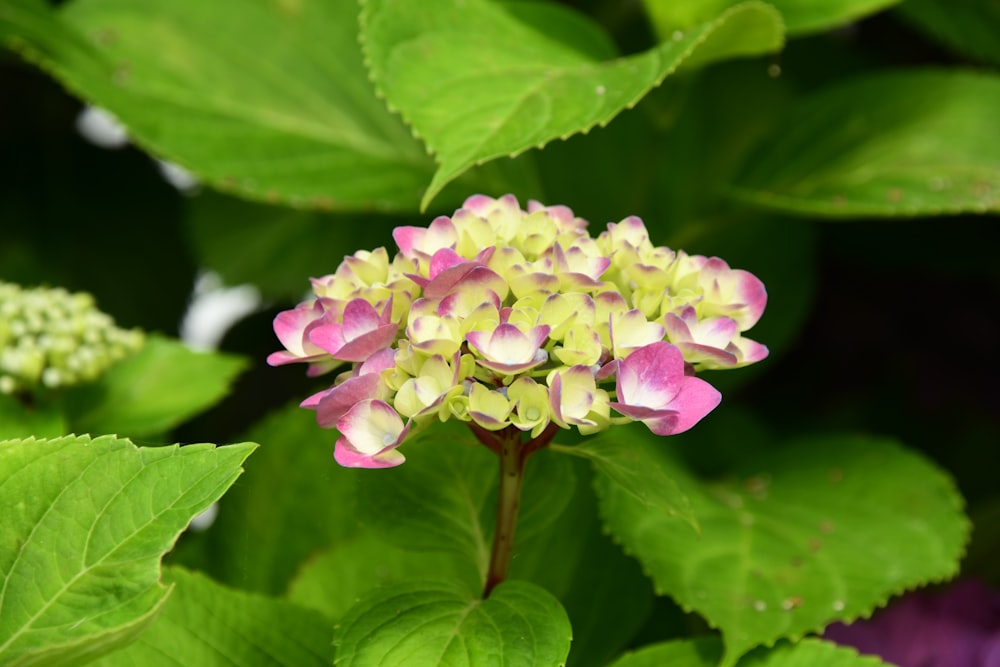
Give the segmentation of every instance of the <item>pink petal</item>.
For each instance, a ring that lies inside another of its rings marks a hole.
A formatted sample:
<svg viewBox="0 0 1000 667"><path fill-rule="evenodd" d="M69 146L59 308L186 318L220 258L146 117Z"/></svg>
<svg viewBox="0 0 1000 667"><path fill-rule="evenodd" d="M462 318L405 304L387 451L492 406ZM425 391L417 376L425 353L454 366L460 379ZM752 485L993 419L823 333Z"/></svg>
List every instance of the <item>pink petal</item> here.
<svg viewBox="0 0 1000 667"><path fill-rule="evenodd" d="M391 450L371 456L363 454L354 449L350 442L342 437L336 442L334 456L337 463L343 467L375 469L393 467L400 465L405 461L405 456L397 450Z"/></svg>
<svg viewBox="0 0 1000 667"><path fill-rule="evenodd" d="M688 430L718 406L722 398L721 393L710 384L700 378L685 376L678 393L670 403L668 407L678 413L678 418L671 433L678 433Z"/></svg>
<svg viewBox="0 0 1000 667"><path fill-rule="evenodd" d="M362 401L375 398L381 379L378 374L368 374L350 378L344 382L323 393L318 400L316 420L319 426L327 428L335 427L337 423L349 410Z"/></svg>
<svg viewBox="0 0 1000 667"><path fill-rule="evenodd" d="M390 347L395 340L398 330L398 325L391 323L380 327L342 345L336 353L330 353L333 357L340 360L356 362L365 360L377 352Z"/></svg>
<svg viewBox="0 0 1000 667"><path fill-rule="evenodd" d="M663 408L673 399L680 387L681 381L684 376L684 364L683 355L677 347L665 341L659 341L636 349L624 360L620 362L617 376L618 400L623 404L656 408Z"/></svg>

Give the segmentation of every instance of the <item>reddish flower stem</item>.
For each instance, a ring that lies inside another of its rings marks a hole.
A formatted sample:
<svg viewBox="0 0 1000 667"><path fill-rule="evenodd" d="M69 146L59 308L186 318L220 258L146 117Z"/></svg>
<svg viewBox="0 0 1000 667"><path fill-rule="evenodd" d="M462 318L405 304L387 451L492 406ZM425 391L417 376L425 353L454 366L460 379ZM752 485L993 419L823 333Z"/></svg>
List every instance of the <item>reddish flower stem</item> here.
<svg viewBox="0 0 1000 667"><path fill-rule="evenodd" d="M524 463L529 443L522 445L519 431L511 426L497 434L501 445L499 453L500 466L499 495L497 517L489 567L483 598L488 597L494 588L506 579L513 546L523 478Z"/></svg>

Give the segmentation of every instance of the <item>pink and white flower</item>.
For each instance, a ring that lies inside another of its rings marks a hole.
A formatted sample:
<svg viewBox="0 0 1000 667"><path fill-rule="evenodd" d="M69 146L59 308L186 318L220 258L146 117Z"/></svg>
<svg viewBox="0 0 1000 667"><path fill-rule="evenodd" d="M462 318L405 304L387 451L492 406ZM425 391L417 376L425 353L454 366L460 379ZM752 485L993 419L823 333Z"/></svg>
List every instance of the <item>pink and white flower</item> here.
<svg viewBox="0 0 1000 667"><path fill-rule="evenodd" d="M410 429L409 423L405 425L395 410L384 401L369 399L357 404L338 420L337 428L341 435L336 444L334 453L335 459L340 465L347 467L380 468L397 466L405 461L405 456L395 450L404 440Z"/></svg>
<svg viewBox="0 0 1000 667"><path fill-rule="evenodd" d="M688 430L715 408L721 400L721 394L713 387L702 379L685 375L683 355L677 347L663 340L638 349L627 358L618 362L616 393L619 401L610 403L612 408L622 414L645 424L657 435L670 435Z"/></svg>

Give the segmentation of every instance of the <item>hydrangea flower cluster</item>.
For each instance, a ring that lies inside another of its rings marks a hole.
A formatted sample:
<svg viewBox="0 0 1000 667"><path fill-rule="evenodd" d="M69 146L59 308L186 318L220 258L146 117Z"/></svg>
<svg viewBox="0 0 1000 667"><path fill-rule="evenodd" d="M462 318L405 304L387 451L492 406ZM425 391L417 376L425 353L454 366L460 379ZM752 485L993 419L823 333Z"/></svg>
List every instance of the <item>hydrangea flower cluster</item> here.
<svg viewBox="0 0 1000 667"><path fill-rule="evenodd" d="M387 468L404 462L398 447L413 431L435 420L463 419L479 434L514 428L537 439L557 428L575 428L587 435L617 423L642 421L655 433L665 436L689 429L720 403L720 393L694 373L701 369L735 368L766 358L766 347L741 335L759 320L767 301L763 283L749 272L731 269L722 259L691 255L652 245L642 220L634 216L612 224L595 239L588 235L586 222L564 206L544 206L532 200L524 211L512 194L497 199L476 194L450 217L437 217L427 228L399 227L392 232L399 251L392 259L384 247L347 256L333 274L312 280L314 298L276 316L273 328L286 349L269 355L270 365L307 362L311 376L325 373L346 362L352 367L336 377L333 386L306 399L301 406L316 410L319 425L339 429L335 458L342 466Z"/></svg>
<svg viewBox="0 0 1000 667"><path fill-rule="evenodd" d="M24 288L15 284L0 282L0 392L10 394L19 391L67 386L94 380L115 362L141 348L145 338L140 330L126 330L116 327L112 318L96 308L93 297L86 293L70 293L61 288Z"/></svg>

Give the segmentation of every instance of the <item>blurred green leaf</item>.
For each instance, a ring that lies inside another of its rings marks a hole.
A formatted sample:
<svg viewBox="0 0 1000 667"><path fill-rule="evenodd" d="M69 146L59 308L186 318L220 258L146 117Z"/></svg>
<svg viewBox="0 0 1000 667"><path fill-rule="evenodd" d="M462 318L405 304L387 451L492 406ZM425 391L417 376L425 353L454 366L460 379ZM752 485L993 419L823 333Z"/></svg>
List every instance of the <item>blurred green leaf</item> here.
<svg viewBox="0 0 1000 667"><path fill-rule="evenodd" d="M283 594L302 563L332 544L350 538L359 530L355 515L358 472L337 466L332 455L336 434L317 426L313 412L290 405L259 421L245 436L261 445L247 473L220 504L219 516L204 537L205 569L218 581L241 588L271 594Z"/></svg>
<svg viewBox="0 0 1000 667"><path fill-rule="evenodd" d="M153 619L167 598L168 589L159 583L160 560L192 518L218 499L240 474L241 464L257 445L250 443L218 448L208 444L137 449L130 441L109 436L96 438L70 436L53 440L13 440L0 443L0 505L5 509L0 528L0 662L7 666L79 664L131 641Z"/></svg>
<svg viewBox="0 0 1000 667"><path fill-rule="evenodd" d="M337 664L347 667L406 665L465 667L555 667L563 664L569 651L572 633L568 619L558 601L543 589L527 582L509 581L499 585L487 600L472 599L460 587L441 585L399 585L380 590L360 601L342 622L336 634Z"/></svg>
<svg viewBox="0 0 1000 667"><path fill-rule="evenodd" d="M770 4L779 11L789 35L799 35L833 28L896 4L902 0L770 0ZM667 38L676 30L683 30L717 16L728 8L739 4L739 0L642 0L656 30L663 38Z"/></svg>
<svg viewBox="0 0 1000 667"><path fill-rule="evenodd" d="M423 198L425 207L445 185L474 165L499 157L509 156L610 122L620 111L631 107L681 65L694 66L720 59L761 53L777 49L783 41L780 21L769 5L748 1L708 20L640 55L613 59L598 31L569 9L537 4L518 4L515 11L485 0L411 0L389 3L384 0L365 0L362 9L362 41L374 80L393 108L398 109L436 156L440 166ZM546 19L542 31L537 11ZM475 25L474 40L469 27Z"/></svg>
<svg viewBox="0 0 1000 667"><path fill-rule="evenodd" d="M464 422L450 421L435 424L405 444L406 463L398 468L360 472L364 477L359 480L359 517L368 527L393 544L415 551L449 551L460 554L477 565L485 583L497 503L497 480L499 465L496 455L475 439ZM518 543L541 531L559 516L569 502L575 481L569 461L543 449L532 455L526 466L516 534Z"/></svg>
<svg viewBox="0 0 1000 667"><path fill-rule="evenodd" d="M259 667L263 665L293 665L297 667L328 666L333 660L332 629L321 615L288 602L227 588L202 575L177 568L168 568L164 574L164 583L173 588L170 597L153 623L134 643L93 663L97 667L174 667L181 665L204 667Z"/></svg>
<svg viewBox="0 0 1000 667"><path fill-rule="evenodd" d="M722 632L726 648L724 666L731 666L750 648L782 638L797 639L834 621L866 616L902 590L954 576L970 530L962 511L962 500L948 476L924 459L890 441L844 436L805 438L759 459L729 479L711 484L700 482L672 459L662 440L634 427L631 435L650 449L688 497L701 529L700 538L681 520L652 512L640 501L604 476L597 479L597 489L607 526L643 564L660 593L672 595L684 608L697 611Z"/></svg>
<svg viewBox="0 0 1000 667"><path fill-rule="evenodd" d="M0 393L0 440L31 437L48 438L64 435L69 431L64 415L59 411L57 407L46 401L39 403L35 402L29 403L22 402L19 397Z"/></svg>
<svg viewBox="0 0 1000 667"><path fill-rule="evenodd" d="M476 563L461 555L450 552L414 551L385 542L372 532L363 532L349 538L337 541L330 549L307 562L293 580L288 594L291 601L323 612L330 620L339 621L355 602L380 586L389 586L407 582L436 580L450 582L458 586L471 597L479 595L484 585Z"/></svg>
<svg viewBox="0 0 1000 667"><path fill-rule="evenodd" d="M908 0L899 5L897 11L906 19L956 52L996 65L1000 65L1000 14L1000 3L980 0Z"/></svg>
<svg viewBox="0 0 1000 667"><path fill-rule="evenodd" d="M74 93L114 114L128 129L132 139L155 154L185 167L210 184L254 199L339 210L413 210L434 166L417 141L375 96L363 66L357 39L357 4L351 0L298 0L248 4L233 0L151 0L140 5L119 0L77 0L56 11L40 0L8 0L0 10L0 38L62 81Z"/></svg>
<svg viewBox="0 0 1000 667"><path fill-rule="evenodd" d="M730 191L740 200L766 209L834 218L930 215L964 212L981 213L1000 210L1000 133L996 132L996 120L1000 115L1000 77L983 73L926 70L881 73L853 79L820 92L804 100L779 121L746 162Z"/></svg>
<svg viewBox="0 0 1000 667"><path fill-rule="evenodd" d="M334 272L344 256L363 249L369 250L381 245L395 251L390 234L392 227L403 224L426 225L426 219L412 220L378 215L335 214L262 204L208 192L192 199L188 206L185 224L201 265L218 272L227 284L253 283L267 297L298 299L309 290L308 277L319 277Z"/></svg>
<svg viewBox="0 0 1000 667"><path fill-rule="evenodd" d="M156 335L149 335L141 351L115 365L95 382L70 388L61 398L71 430L78 432L127 434L131 437L144 437L162 434L221 400L229 390L234 379L246 366L246 362L238 357L217 353L192 351L179 342Z"/></svg>
<svg viewBox="0 0 1000 667"><path fill-rule="evenodd" d="M807 639L795 644L785 643L773 648L755 650L737 663L739 667L875 667L888 664L872 656L861 656L853 649L814 639ZM722 645L715 637L692 640L674 641L647 646L616 661L609 667L715 667L722 655Z"/></svg>

